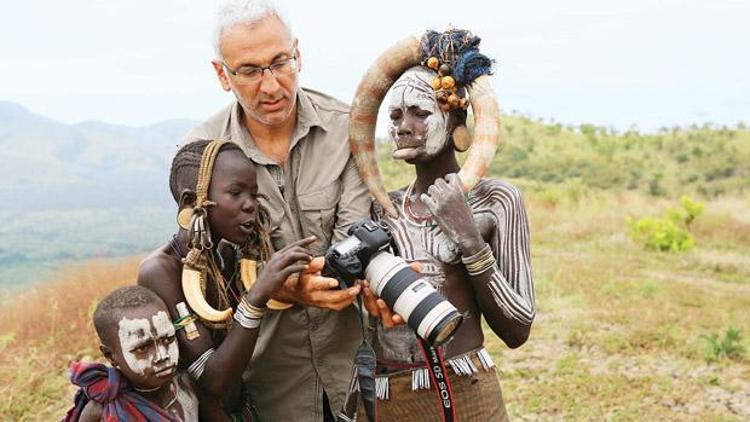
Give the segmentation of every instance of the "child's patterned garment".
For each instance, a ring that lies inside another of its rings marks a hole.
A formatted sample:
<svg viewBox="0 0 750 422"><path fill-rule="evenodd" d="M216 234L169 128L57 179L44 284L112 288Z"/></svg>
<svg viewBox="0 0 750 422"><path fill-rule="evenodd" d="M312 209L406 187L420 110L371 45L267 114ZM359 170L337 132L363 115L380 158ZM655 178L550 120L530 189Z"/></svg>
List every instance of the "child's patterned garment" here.
<svg viewBox="0 0 750 422"><path fill-rule="evenodd" d="M117 422L121 421L138 422L177 422L167 412L139 395L129 384L126 378L115 368L97 363L88 363L76 362L71 365L71 382L80 387L74 398L74 407L68 411L62 422L77 422L87 403L92 400L103 406L102 420L106 422Z"/></svg>

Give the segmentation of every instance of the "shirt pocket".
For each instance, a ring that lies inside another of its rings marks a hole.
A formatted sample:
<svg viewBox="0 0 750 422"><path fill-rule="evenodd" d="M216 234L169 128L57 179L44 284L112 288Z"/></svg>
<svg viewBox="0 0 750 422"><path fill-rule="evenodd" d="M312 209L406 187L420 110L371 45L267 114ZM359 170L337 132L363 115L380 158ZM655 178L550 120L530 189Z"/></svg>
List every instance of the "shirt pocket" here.
<svg viewBox="0 0 750 422"><path fill-rule="evenodd" d="M332 237L337 206L340 193L338 184L334 183L322 189L304 193L298 195L298 203L300 214L300 220L304 237L314 235L319 239L312 245L311 249L315 255L324 253L328 246Z"/></svg>

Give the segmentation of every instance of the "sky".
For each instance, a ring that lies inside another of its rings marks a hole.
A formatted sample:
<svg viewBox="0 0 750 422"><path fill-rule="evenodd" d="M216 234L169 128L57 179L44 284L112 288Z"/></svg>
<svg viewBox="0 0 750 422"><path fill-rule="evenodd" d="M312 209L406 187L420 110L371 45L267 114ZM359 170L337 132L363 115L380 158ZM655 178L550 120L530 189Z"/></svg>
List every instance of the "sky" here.
<svg viewBox="0 0 750 422"><path fill-rule="evenodd" d="M427 29L466 28L483 38L482 51L497 61L496 75L492 79L503 113L514 112L567 124L591 123L625 130L634 126L644 130L706 122L725 124L750 121L750 57L748 53L750 1L738 0L691 1L685 0L448 1L436 0L325 1L279 0L299 40L303 61L301 85L324 91L350 103L360 78L375 58L396 41ZM213 56L212 37L218 2L206 0L65 0L4 1L0 9L0 100L16 102L35 112L66 123L96 120L125 125L142 126L174 118L205 119L234 98L221 90L209 62Z"/></svg>

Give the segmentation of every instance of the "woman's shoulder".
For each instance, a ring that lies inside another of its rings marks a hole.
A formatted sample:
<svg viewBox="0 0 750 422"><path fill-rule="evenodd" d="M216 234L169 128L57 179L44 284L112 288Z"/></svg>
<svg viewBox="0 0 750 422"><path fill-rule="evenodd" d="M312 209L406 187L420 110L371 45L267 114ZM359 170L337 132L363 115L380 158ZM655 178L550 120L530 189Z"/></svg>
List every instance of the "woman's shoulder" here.
<svg viewBox="0 0 750 422"><path fill-rule="evenodd" d="M169 244L166 244L153 251L142 260L138 268L137 275L137 283L142 286L149 288L155 291L172 284L178 287L183 265L180 258L174 254Z"/></svg>

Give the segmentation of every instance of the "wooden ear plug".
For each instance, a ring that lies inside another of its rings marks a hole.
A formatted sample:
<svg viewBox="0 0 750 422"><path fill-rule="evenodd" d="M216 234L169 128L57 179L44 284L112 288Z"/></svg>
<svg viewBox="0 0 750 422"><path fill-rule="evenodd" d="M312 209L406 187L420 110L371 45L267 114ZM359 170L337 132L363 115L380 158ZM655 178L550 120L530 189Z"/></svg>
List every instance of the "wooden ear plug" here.
<svg viewBox="0 0 750 422"><path fill-rule="evenodd" d="M465 125L459 125L453 130L452 137L455 150L460 152L464 152L470 148L472 140L469 131Z"/></svg>

